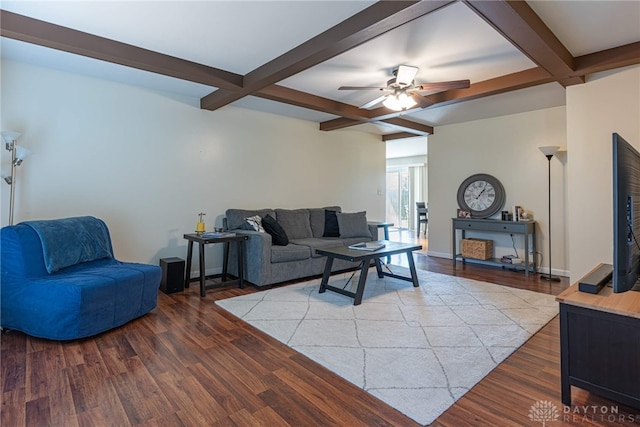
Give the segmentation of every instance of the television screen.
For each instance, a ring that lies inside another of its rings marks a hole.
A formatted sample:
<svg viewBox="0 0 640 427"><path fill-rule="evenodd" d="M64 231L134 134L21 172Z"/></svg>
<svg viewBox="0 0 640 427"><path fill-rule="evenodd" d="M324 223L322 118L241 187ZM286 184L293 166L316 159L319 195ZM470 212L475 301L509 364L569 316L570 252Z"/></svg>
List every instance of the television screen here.
<svg viewBox="0 0 640 427"><path fill-rule="evenodd" d="M613 139L613 216L614 233L613 246L614 251L613 258L613 292L617 293L627 291L631 289L640 290L640 286L636 286L640 272L640 245L638 241L640 234L640 153L619 135L614 132Z"/></svg>

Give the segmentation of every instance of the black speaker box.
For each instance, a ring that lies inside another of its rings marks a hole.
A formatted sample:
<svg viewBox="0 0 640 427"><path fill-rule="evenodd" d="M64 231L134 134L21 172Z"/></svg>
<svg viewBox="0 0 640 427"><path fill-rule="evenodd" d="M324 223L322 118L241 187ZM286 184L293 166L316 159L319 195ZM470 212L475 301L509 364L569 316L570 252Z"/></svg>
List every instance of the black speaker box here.
<svg viewBox="0 0 640 427"><path fill-rule="evenodd" d="M173 257L171 258L162 258L159 262L162 270L162 274L160 286L160 290L166 294L184 291L184 278L185 262L182 258Z"/></svg>

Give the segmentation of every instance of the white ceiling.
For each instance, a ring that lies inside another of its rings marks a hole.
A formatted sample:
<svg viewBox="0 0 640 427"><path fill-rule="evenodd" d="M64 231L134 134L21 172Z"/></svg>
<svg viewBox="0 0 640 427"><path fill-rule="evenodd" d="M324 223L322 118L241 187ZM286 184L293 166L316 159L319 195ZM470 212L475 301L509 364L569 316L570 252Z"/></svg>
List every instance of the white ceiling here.
<svg viewBox="0 0 640 427"><path fill-rule="evenodd" d="M372 1L10 1L2 0L2 9L232 72L246 74L371 5ZM454 3L387 33L373 40L279 82L283 86L358 106L380 96L377 91L337 91L339 85L383 86L398 64L419 66L416 83L468 79L473 83L534 67L531 61L463 3ZM640 41L640 0L626 1L528 1L532 8L574 56L582 55L634 42ZM1 58L22 61L135 85L166 93L197 105L200 98L216 90L212 87L121 66L8 39L2 37ZM408 113L405 118L417 122L435 126L564 105L564 88L556 82L544 85L447 106L433 107ZM249 96L231 105L319 122L333 119L337 116ZM380 134L393 133L395 128L366 124L352 128Z"/></svg>

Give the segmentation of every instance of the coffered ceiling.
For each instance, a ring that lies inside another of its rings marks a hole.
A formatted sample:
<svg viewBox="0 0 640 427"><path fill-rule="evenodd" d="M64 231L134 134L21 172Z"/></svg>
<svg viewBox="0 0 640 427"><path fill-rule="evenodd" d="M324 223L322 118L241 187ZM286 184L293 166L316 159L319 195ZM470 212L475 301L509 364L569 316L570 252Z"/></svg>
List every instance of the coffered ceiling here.
<svg viewBox="0 0 640 427"><path fill-rule="evenodd" d="M544 108L564 104L566 86L583 83L589 74L640 63L640 1L422 1L305 1L1 1L2 57L136 85L188 100L198 107L214 112L230 105L315 121L321 130L357 129L375 133L387 140L430 134L440 125ZM367 110L358 107L380 96L378 90L354 91L337 90L341 86L384 86L398 64L419 67L415 82L425 83L469 79L472 87L426 95L433 106L394 112L379 105Z"/></svg>

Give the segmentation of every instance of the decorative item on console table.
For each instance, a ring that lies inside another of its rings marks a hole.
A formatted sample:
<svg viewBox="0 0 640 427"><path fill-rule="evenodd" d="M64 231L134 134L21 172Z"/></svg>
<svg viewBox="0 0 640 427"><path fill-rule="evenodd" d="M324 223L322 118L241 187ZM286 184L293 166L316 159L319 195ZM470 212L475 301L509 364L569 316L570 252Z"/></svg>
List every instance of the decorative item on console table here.
<svg viewBox="0 0 640 427"><path fill-rule="evenodd" d="M457 209L457 217L460 218L471 218L471 212L468 210L461 209Z"/></svg>
<svg viewBox="0 0 640 427"><path fill-rule="evenodd" d="M493 240L489 240L473 238L467 238L461 240L461 253L464 258L470 258L482 260L487 260L493 258Z"/></svg>
<svg viewBox="0 0 640 427"><path fill-rule="evenodd" d="M498 179L490 175L481 173L473 175L464 180L459 187L457 194L458 205L460 209L470 211L472 218L488 218L500 211L504 205L506 197L504 188Z"/></svg>

